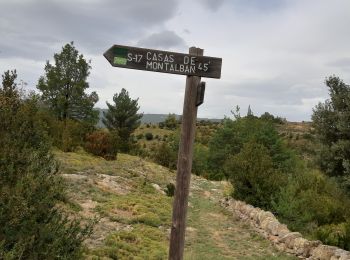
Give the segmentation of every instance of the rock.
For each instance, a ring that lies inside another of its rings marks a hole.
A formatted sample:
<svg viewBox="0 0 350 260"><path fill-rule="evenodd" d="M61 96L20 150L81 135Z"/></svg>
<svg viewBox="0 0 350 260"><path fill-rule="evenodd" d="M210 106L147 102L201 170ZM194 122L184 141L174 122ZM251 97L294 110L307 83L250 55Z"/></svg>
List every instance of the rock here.
<svg viewBox="0 0 350 260"><path fill-rule="evenodd" d="M259 227L265 231L269 232L268 227L270 225L274 225L272 224L277 223L277 220L276 219L271 217L269 217L265 218L260 224Z"/></svg>
<svg viewBox="0 0 350 260"><path fill-rule="evenodd" d="M154 188L158 191L164 195L165 195L165 193L162 189L158 184L153 183L151 184L153 188Z"/></svg>
<svg viewBox="0 0 350 260"><path fill-rule="evenodd" d="M350 252L339 248L337 250L336 248L334 255L331 259L334 260L332 259L343 260L350 260Z"/></svg>
<svg viewBox="0 0 350 260"><path fill-rule="evenodd" d="M276 236L280 236L281 233L283 234L282 236L288 233L289 232L289 231L285 225L280 224L277 220L272 220L274 221L270 221L266 228L267 231L272 235ZM288 232L283 233L280 231L283 230L287 230Z"/></svg>
<svg viewBox="0 0 350 260"><path fill-rule="evenodd" d="M300 233L298 232L293 232L289 233L280 238L279 241L280 243L284 243L285 244L287 248L293 249L294 247L294 243L296 238L300 238L302 237Z"/></svg>
<svg viewBox="0 0 350 260"><path fill-rule="evenodd" d="M257 224L260 225L263 221L265 219L269 217L271 218L275 218L275 216L270 212L261 210L258 214L257 217Z"/></svg>
<svg viewBox="0 0 350 260"><path fill-rule="evenodd" d="M329 260L335 255L336 251L339 248L332 246L324 245L320 245L315 248L312 249L310 255L311 255L311 259L325 260ZM336 259L338 259L337 257Z"/></svg>

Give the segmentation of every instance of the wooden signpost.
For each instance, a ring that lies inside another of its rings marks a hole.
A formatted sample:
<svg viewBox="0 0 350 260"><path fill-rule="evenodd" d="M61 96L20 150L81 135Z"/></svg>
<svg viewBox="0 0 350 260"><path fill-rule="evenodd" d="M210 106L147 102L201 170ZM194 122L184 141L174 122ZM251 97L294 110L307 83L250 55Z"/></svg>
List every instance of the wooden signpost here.
<svg viewBox="0 0 350 260"><path fill-rule="evenodd" d="M105 58L110 62L112 66L133 69L175 74L187 75L183 111L180 143L178 157L176 182L176 186L173 205L171 233L170 239L169 260L182 260L183 256L187 209L192 165L193 149L194 140L197 115L197 107L203 103L204 98L205 82L201 82L201 77L216 78L221 78L221 72L222 58L209 57L203 56L203 49L191 47L188 54L132 47L128 46L114 45L104 53Z"/></svg>

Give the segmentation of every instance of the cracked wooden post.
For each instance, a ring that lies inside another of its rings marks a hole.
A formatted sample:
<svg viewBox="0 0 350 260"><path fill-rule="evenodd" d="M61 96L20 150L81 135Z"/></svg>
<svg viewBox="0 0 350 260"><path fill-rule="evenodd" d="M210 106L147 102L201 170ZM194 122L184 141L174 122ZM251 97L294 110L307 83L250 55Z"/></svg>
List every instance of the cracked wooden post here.
<svg viewBox="0 0 350 260"><path fill-rule="evenodd" d="M186 220L191 173L192 166L193 148L195 134L197 114L197 88L199 85L201 78L197 76L187 76L182 119L181 136L178 157L176 183L176 187L173 205L172 223L171 230L169 254L169 260L182 260L184 249L186 225ZM188 50L190 55L203 56L203 49L192 47Z"/></svg>

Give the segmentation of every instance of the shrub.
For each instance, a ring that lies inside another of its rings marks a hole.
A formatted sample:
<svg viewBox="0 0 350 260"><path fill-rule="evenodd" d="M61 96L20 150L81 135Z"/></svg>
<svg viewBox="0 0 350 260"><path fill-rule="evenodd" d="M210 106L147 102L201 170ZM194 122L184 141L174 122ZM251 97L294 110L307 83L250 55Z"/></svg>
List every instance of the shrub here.
<svg viewBox="0 0 350 260"><path fill-rule="evenodd" d="M318 228L316 232L316 237L324 243L328 245L331 245L340 247L345 249L346 250L350 250L350 221L347 221L347 222L336 224L325 225Z"/></svg>
<svg viewBox="0 0 350 260"><path fill-rule="evenodd" d="M146 135L145 136L146 140L151 141L149 140L153 140L153 134L149 132L148 132L144 134Z"/></svg>
<svg viewBox="0 0 350 260"><path fill-rule="evenodd" d="M139 140L143 138L145 136L141 133L139 134L135 137Z"/></svg>
<svg viewBox="0 0 350 260"><path fill-rule="evenodd" d="M278 214L281 220L289 226L293 230L313 233L315 227L330 224L335 224L344 222L349 214L350 204L348 199L338 187L336 183L323 174L317 171L303 171L305 172L295 173L289 177L287 185L282 187L279 195L274 204L274 209Z"/></svg>
<svg viewBox="0 0 350 260"><path fill-rule="evenodd" d="M80 246L82 242L91 231L90 227L82 228L79 222L67 217L56 205L64 199L64 182L57 174L57 166L50 152L50 145L42 124L38 117L38 107L37 100L33 97L26 100L14 100L16 106L0 106L0 230L0 259L77 259L81 254ZM0 93L0 104L5 104L1 102L2 97Z"/></svg>
<svg viewBox="0 0 350 260"><path fill-rule="evenodd" d="M177 151L173 149L172 148L170 145L164 142L163 142L157 146L156 147L154 152L153 153L153 158L155 162L163 166L168 167L171 169L175 169L176 168L177 160Z"/></svg>
<svg viewBox="0 0 350 260"><path fill-rule="evenodd" d="M117 139L117 135L112 135L111 133L101 130L92 133L86 136L85 150L88 152L97 156L100 156L107 160L114 160L116 159L117 151L117 144L118 146Z"/></svg>
<svg viewBox="0 0 350 260"><path fill-rule="evenodd" d="M165 192L167 196L172 197L174 196L175 192L175 185L173 183L169 183L166 185L166 189Z"/></svg>
<svg viewBox="0 0 350 260"><path fill-rule="evenodd" d="M167 129L172 130L176 129L178 124L178 120L176 119L176 115L174 114L169 114L165 120L164 123L164 125Z"/></svg>
<svg viewBox="0 0 350 260"><path fill-rule="evenodd" d="M234 188L233 196L239 200L243 200L252 205L266 209L272 209L272 201L276 196L285 179L281 173L274 169L272 160L267 149L262 145L254 141L250 141L244 145L242 149L239 153L228 158L225 163L224 168L226 175L232 183Z"/></svg>
<svg viewBox="0 0 350 260"><path fill-rule="evenodd" d="M205 174L207 171L208 167L207 163L209 155L209 151L207 147L201 144L199 144L195 143L193 156L192 171L193 173L197 175L201 175L205 176Z"/></svg>
<svg viewBox="0 0 350 260"><path fill-rule="evenodd" d="M277 132L274 124L270 121L266 121L252 117L247 117L245 118L239 118L234 121L227 118L223 123L223 127L218 129L209 143L209 152L208 165L210 172L209 178L214 179L221 179L224 177L229 177L224 175L223 165L228 158L229 157L239 153L244 145L246 143L252 140L257 143L262 145L267 149L267 153L271 158L274 168L282 172L294 171L296 162L295 157L292 151L286 148Z"/></svg>

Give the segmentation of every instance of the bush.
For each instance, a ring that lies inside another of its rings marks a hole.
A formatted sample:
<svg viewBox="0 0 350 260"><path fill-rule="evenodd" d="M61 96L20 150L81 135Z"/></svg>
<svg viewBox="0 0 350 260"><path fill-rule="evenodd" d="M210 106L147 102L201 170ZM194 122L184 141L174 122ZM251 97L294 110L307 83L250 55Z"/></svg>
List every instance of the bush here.
<svg viewBox="0 0 350 260"><path fill-rule="evenodd" d="M331 224L343 223L349 215L350 204L348 199L339 188L336 183L323 174L317 171L306 171L300 173L291 175L288 180L288 184L282 187L279 195L274 205L274 209L278 214L279 218L293 230L305 232L313 234L315 227Z"/></svg>
<svg viewBox="0 0 350 260"><path fill-rule="evenodd" d="M208 168L207 162L208 160L209 155L209 151L207 147L201 144L199 144L195 143L194 148L193 159L192 168L192 172L197 175L199 175L206 176L206 175Z"/></svg>
<svg viewBox="0 0 350 260"><path fill-rule="evenodd" d="M67 217L56 205L64 200L64 182L57 174L57 167L50 152L50 145L42 124L38 116L38 105L35 97L24 100L14 100L13 105L4 105L0 94L0 148L0 259L77 259L81 254L80 246L82 242L91 231L90 227L82 228L79 222Z"/></svg>
<svg viewBox="0 0 350 260"><path fill-rule="evenodd" d="M167 196L172 197L174 196L175 192L175 185L173 183L169 183L166 185L166 189L165 192Z"/></svg>
<svg viewBox="0 0 350 260"><path fill-rule="evenodd" d="M87 135L86 140L85 147L84 147L86 151L97 156L100 156L107 160L114 160L116 159L118 142L117 141L117 135L112 135L111 133L101 130L99 130Z"/></svg>
<svg viewBox="0 0 350 260"><path fill-rule="evenodd" d="M165 120L164 123L164 125L167 129L172 130L176 129L178 124L178 120L176 119L176 115L174 114L169 114Z"/></svg>
<svg viewBox="0 0 350 260"><path fill-rule="evenodd" d="M234 190L233 195L236 199L243 200L252 205L269 210L272 208L272 202L285 180L286 177L273 168L273 162L267 149L263 145L259 144L254 141L245 144L239 153L228 158L224 165L225 174L233 184Z"/></svg>
<svg viewBox="0 0 350 260"><path fill-rule="evenodd" d="M244 145L246 143L252 140L257 143L263 145L267 150L267 154L271 157L273 168L283 172L287 172L294 171L296 164L296 160L292 151L286 148L276 130L275 126L272 122L252 117L248 117L244 118L239 118L234 121L227 118L223 123L223 127L218 129L209 143L209 152L208 165L210 172L209 178L214 179L221 179L229 176L225 176L223 166L228 157L232 156L239 153Z"/></svg>
<svg viewBox="0 0 350 260"><path fill-rule="evenodd" d="M155 162L163 166L168 167L171 169L175 169L177 164L177 151L173 149L170 145L164 142L163 142L157 146L156 147L154 152L153 153L153 158Z"/></svg>
<svg viewBox="0 0 350 260"><path fill-rule="evenodd" d="M148 132L144 134L146 135L145 136L146 140L151 141L149 140L153 140L153 134L149 132Z"/></svg>
<svg viewBox="0 0 350 260"><path fill-rule="evenodd" d="M325 225L318 228L316 232L316 237L324 243L328 245L330 245L337 246L346 250L350 250L350 221L347 221L347 222L336 224Z"/></svg>

